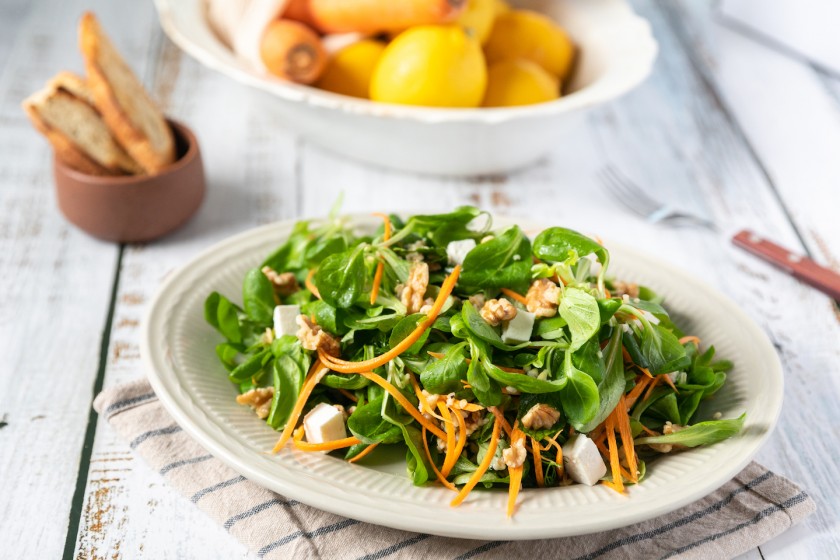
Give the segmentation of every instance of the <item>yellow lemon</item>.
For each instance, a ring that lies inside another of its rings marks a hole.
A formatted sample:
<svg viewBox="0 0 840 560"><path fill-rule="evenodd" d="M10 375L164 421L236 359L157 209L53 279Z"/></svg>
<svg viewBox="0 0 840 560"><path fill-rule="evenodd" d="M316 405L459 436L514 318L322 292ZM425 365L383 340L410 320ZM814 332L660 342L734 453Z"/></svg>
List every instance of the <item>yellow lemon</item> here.
<svg viewBox="0 0 840 560"><path fill-rule="evenodd" d="M496 17L491 34L485 46L485 52L488 62L492 64L501 60L523 58L531 60L562 80L566 78L571 68L574 56L574 46L564 30L549 18L541 14L525 10L514 10Z"/></svg>
<svg viewBox="0 0 840 560"><path fill-rule="evenodd" d="M373 72L385 48L385 44L379 41L368 39L364 39L340 49L332 56L328 62L324 72L316 84L319 88L333 92L350 96L365 98L369 96L370 83Z"/></svg>
<svg viewBox="0 0 840 560"><path fill-rule="evenodd" d="M559 86L557 78L550 74L539 65L531 61L523 59L504 60L491 65L488 72L488 80L487 89L483 103L483 107L501 107L542 103L559 98Z"/></svg>
<svg viewBox="0 0 840 560"><path fill-rule="evenodd" d="M430 25L413 27L400 34L386 48L373 74L370 92L372 100L391 103L443 107L477 107L481 103L486 85L486 66L480 45L459 25Z"/></svg>
<svg viewBox="0 0 840 560"><path fill-rule="evenodd" d="M497 11L496 2L499 0L468 0L467 8L459 17L456 22L472 32L477 40L483 45L489 37Z"/></svg>

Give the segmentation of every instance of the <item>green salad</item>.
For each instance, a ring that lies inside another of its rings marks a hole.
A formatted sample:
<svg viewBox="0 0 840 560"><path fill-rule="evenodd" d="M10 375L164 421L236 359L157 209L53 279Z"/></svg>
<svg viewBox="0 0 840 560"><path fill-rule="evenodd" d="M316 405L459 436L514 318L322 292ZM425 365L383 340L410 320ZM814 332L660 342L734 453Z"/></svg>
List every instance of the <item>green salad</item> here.
<svg viewBox="0 0 840 560"><path fill-rule="evenodd" d="M405 448L407 471L415 484L439 483L456 492L452 505L459 505L476 486L509 488L508 515L513 513L519 488L601 483L619 492L645 478L645 462L656 455L717 442L739 433L745 417L695 422L698 405L722 387L732 363L714 359L714 348L681 331L653 290L608 276L610 252L598 242L566 228L551 227L530 238L517 226L493 229L490 216L470 206L448 213L404 218L377 214L384 224L373 234L361 232L345 219L334 216L321 223L298 222L286 241L244 276L240 305L214 291L205 301L205 318L224 338L215 351L240 393L236 400L281 433L275 452L288 445L300 451L340 453L349 462L363 462L385 445Z"/></svg>

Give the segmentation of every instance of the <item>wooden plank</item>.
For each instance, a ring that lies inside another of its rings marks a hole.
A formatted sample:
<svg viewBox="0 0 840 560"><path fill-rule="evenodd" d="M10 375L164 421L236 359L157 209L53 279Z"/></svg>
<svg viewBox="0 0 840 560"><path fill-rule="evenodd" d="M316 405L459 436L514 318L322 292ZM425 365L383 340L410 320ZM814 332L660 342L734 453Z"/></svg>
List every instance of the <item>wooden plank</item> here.
<svg viewBox="0 0 840 560"><path fill-rule="evenodd" d="M3 72L0 78L0 209L0 343L5 365L0 376L0 448L0 491L4 505L0 517L0 543L14 543L16 556L59 558L63 550L99 359L99 346L108 309L117 256L116 247L92 239L66 223L58 211L52 186L51 156L45 141L33 131L18 104L25 95L37 89L57 68L80 68L78 56L68 46L76 43L73 24L78 9L57 0L43 2L24 20L13 18L15 12L22 16L20 4L4 6L2 33L9 33L10 41L3 43Z"/></svg>
<svg viewBox="0 0 840 560"><path fill-rule="evenodd" d="M8 0L0 4L0 76L10 55L19 31L23 24L26 20L31 8L32 3L25 0Z"/></svg>
<svg viewBox="0 0 840 560"><path fill-rule="evenodd" d="M125 248L104 384L110 386L143 376L138 347L140 318L164 276L196 253L219 240L259 224L293 216L297 205L294 176L296 162L295 139L278 131L280 123L249 102L240 87L198 65L162 36L153 20L154 14L151 3L138 3L122 8L135 14L132 19L144 21L146 35L152 35L147 83L170 115L190 125L200 140L209 185L205 203L191 222L164 239L145 245ZM246 550L192 504L166 486L164 480L130 452L102 418L98 424L75 555L80 558L228 558L246 557Z"/></svg>

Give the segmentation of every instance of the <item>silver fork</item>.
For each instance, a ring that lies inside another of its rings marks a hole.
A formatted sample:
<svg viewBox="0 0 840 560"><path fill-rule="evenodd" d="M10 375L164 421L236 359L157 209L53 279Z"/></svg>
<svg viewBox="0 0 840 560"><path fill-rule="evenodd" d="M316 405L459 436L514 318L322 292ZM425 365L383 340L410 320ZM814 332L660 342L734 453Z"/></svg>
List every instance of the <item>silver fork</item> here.
<svg viewBox="0 0 840 560"><path fill-rule="evenodd" d="M610 194L628 209L644 218L650 223L677 226L701 227L717 232L717 227L714 222L694 214L677 209L651 198L643 189L611 165L606 165L599 173L599 178Z"/></svg>

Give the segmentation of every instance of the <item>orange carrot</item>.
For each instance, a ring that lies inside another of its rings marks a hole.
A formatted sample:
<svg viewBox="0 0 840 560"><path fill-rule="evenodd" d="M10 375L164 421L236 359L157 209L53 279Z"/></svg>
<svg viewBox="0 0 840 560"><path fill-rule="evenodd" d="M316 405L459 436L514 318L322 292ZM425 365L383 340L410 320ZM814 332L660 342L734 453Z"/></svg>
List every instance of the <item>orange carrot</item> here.
<svg viewBox="0 0 840 560"><path fill-rule="evenodd" d="M544 476L542 463L541 458L540 446L538 442L531 436L532 448L532 452L535 469L535 474L537 483L539 487L544 487Z"/></svg>
<svg viewBox="0 0 840 560"><path fill-rule="evenodd" d="M460 274L461 268L458 264L446 279L443 284L437 298L427 316L410 334L392 349L375 358L359 362L351 362L332 357L319 350L319 356L332 370L342 373L359 373L372 370L386 364L410 348L434 322L437 318L454 287Z"/></svg>
<svg viewBox="0 0 840 560"><path fill-rule="evenodd" d="M698 346L699 346L701 341L699 337L691 335L687 336L685 336L679 339L679 344L684 344L688 342L693 342Z"/></svg>
<svg viewBox="0 0 840 560"><path fill-rule="evenodd" d="M419 411L405 396L405 395L385 379L374 373L370 372L360 372L361 375L377 384L387 391L420 425L425 427L431 432L443 440L447 437L443 431L422 415Z"/></svg>
<svg viewBox="0 0 840 560"><path fill-rule="evenodd" d="M317 288L312 281L312 279L316 273L316 269L310 269L306 277L305 282L305 286L317 299L321 299L320 293Z"/></svg>
<svg viewBox="0 0 840 560"><path fill-rule="evenodd" d="M643 402L648 399L651 395L654 390L661 380L661 376L656 376L649 384L647 389L642 399Z"/></svg>
<svg viewBox="0 0 840 560"><path fill-rule="evenodd" d="M619 400L618 404L612 413L614 420L618 427L624 450L625 458L630 474L629 479L634 482L638 482L637 467L637 463L630 423L626 405L625 397L622 395Z"/></svg>
<svg viewBox="0 0 840 560"><path fill-rule="evenodd" d="M495 455L498 444L501 428L500 415L496 415L491 436L486 453L481 463L465 485L451 503L453 507L460 505L477 484L488 469Z"/></svg>
<svg viewBox="0 0 840 560"><path fill-rule="evenodd" d="M372 452L380 443L374 443L369 445L362 451L347 461L351 463L354 463L360 460Z"/></svg>
<svg viewBox="0 0 840 560"><path fill-rule="evenodd" d="M422 429L422 437L424 448L428 461L432 468L438 480L446 487L456 492L457 492L457 488L443 476L432 459L428 444L427 435L427 431L424 425Z"/></svg>
<svg viewBox="0 0 840 560"><path fill-rule="evenodd" d="M500 423L502 427L510 439L512 436L513 430L501 411L494 407L490 407L489 409Z"/></svg>
<svg viewBox="0 0 840 560"><path fill-rule="evenodd" d="M380 260L377 266L373 282L370 299L370 304L374 305L378 295L384 270L384 261ZM384 227L383 240L386 241L390 239L391 233L391 224L390 219L386 214L380 213L374 213L373 216L381 217L384 221Z"/></svg>
<svg viewBox="0 0 840 560"><path fill-rule="evenodd" d="M620 463L615 433L615 428L614 419L612 414L606 418L606 429L607 433L609 457L613 481L608 485L618 492L623 494L624 488L620 472Z"/></svg>
<svg viewBox="0 0 840 560"><path fill-rule="evenodd" d="M275 453L281 450L292 435L308 398L314 388L326 374L330 370L323 366L320 360L316 359L312 365L296 402L293 408L286 426L272 451Z"/></svg>
<svg viewBox="0 0 840 560"><path fill-rule="evenodd" d="M330 451L350 447L362 442L357 437L350 437L322 443L310 443L302 441L304 430L302 426L295 431L293 441L294 447L302 451L310 452L325 451Z"/></svg>
<svg viewBox="0 0 840 560"><path fill-rule="evenodd" d="M509 297L522 304L527 306L527 300L525 297L518 293L506 288L501 288L501 292Z"/></svg>
<svg viewBox="0 0 840 560"><path fill-rule="evenodd" d="M632 408L645 388L653 379L646 377L636 378L636 384L627 396L626 400L628 408Z"/></svg>
<svg viewBox="0 0 840 560"><path fill-rule="evenodd" d="M661 374L660 376L664 382L670 386L673 390L675 392L679 394L679 392L673 381L673 379L667 374Z"/></svg>
<svg viewBox="0 0 840 560"><path fill-rule="evenodd" d="M457 460L457 456L454 456L456 435L450 411L444 403L439 402L437 406L446 421L445 425L446 435L446 452L444 462L441 471L443 476L446 478Z"/></svg>
<svg viewBox="0 0 840 560"><path fill-rule="evenodd" d="M372 33L387 31L397 31L418 25L447 23L455 20L467 4L465 0L309 0L309 13L320 30L325 33L345 33L349 32Z"/></svg>
<svg viewBox="0 0 840 560"><path fill-rule="evenodd" d="M524 470L524 463L517 467L508 467L510 481L509 484L509 494L507 508L507 517L512 517L515 507L517 497L521 487L521 482ZM523 439L526 435L515 426L511 440L511 447L519 441Z"/></svg>
<svg viewBox="0 0 840 560"><path fill-rule="evenodd" d="M465 421L462 414L458 410L454 410L460 434L460 436L457 440L454 454L456 463L462 452L468 437Z"/></svg>
<svg viewBox="0 0 840 560"><path fill-rule="evenodd" d="M260 57L266 68L270 73L284 79L299 83L308 84L312 83L318 79L325 68L328 56L318 35L309 27L299 22L281 19L269 23L262 37L260 44Z"/></svg>
<svg viewBox="0 0 840 560"><path fill-rule="evenodd" d="M317 30L317 27L314 22L310 11L309 0L289 0L282 15L283 19L287 19L303 23Z"/></svg>

